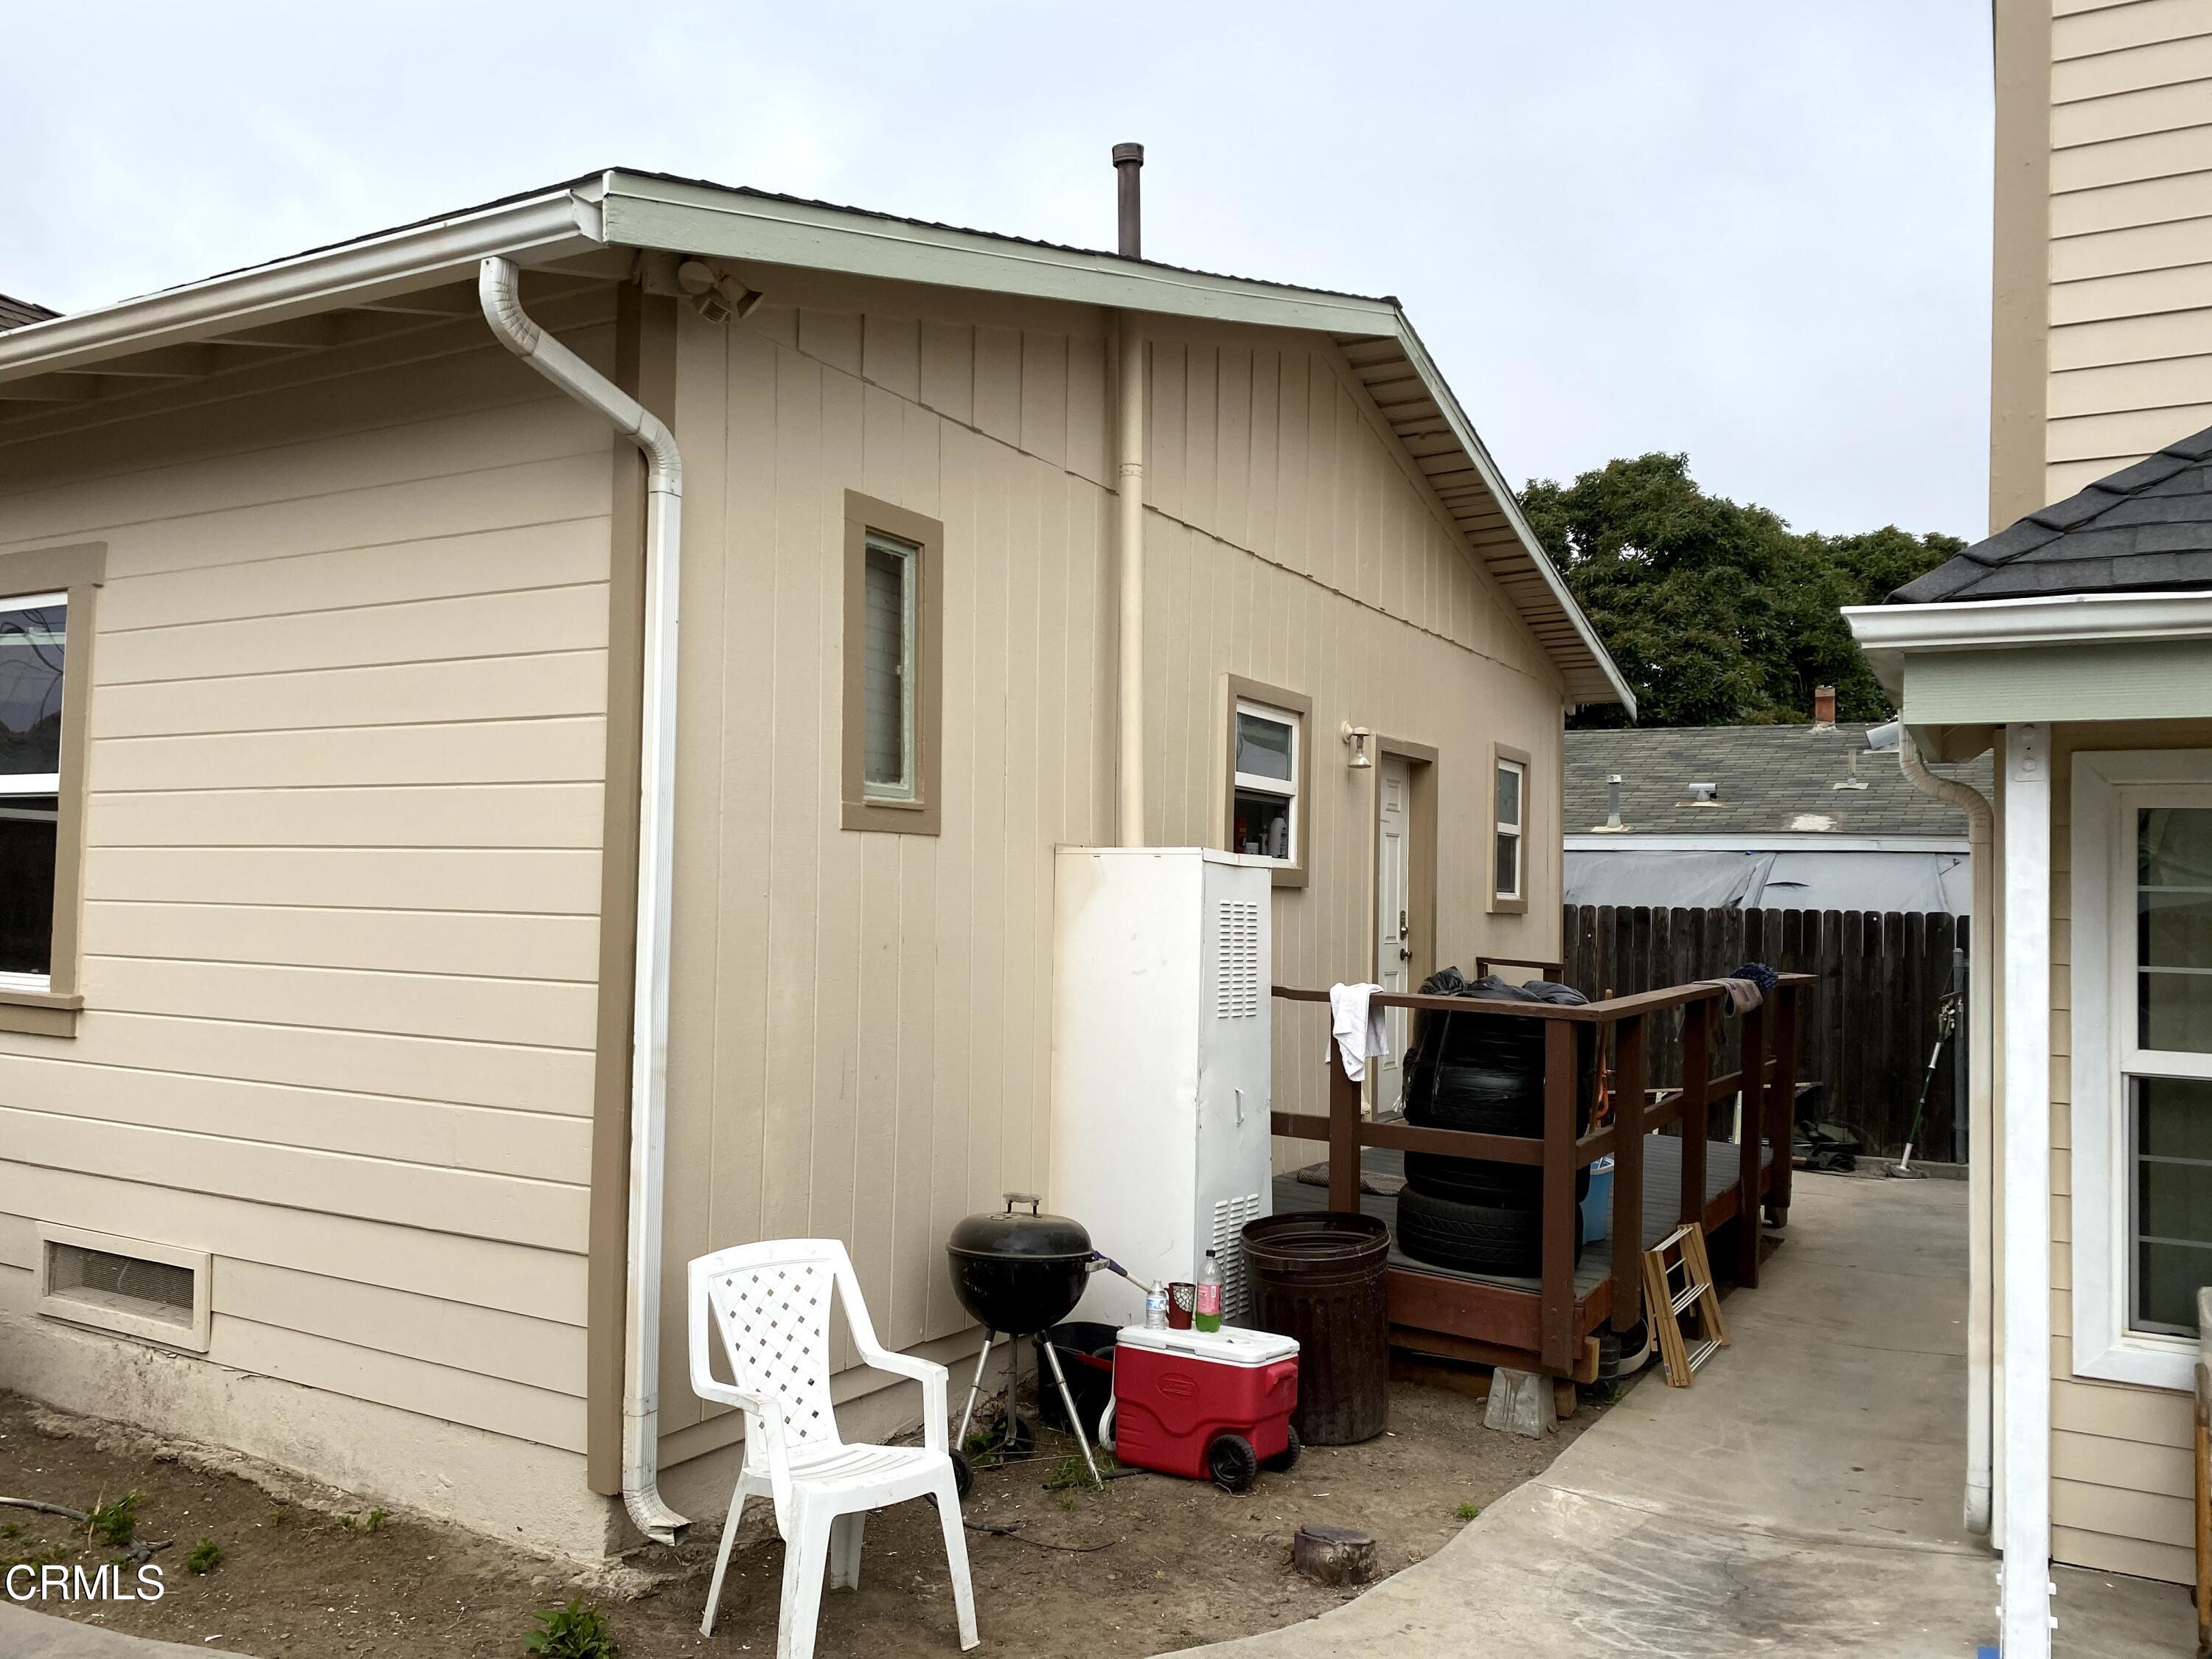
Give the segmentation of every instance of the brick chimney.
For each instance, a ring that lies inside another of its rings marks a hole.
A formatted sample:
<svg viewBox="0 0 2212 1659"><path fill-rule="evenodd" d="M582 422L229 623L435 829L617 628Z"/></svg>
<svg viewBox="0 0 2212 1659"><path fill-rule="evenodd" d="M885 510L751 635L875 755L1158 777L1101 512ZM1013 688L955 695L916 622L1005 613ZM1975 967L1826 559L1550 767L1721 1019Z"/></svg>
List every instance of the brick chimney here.
<svg viewBox="0 0 2212 1659"><path fill-rule="evenodd" d="M1832 727L1836 724L1836 689L1832 685L1820 685L1814 688L1814 724L1815 728Z"/></svg>

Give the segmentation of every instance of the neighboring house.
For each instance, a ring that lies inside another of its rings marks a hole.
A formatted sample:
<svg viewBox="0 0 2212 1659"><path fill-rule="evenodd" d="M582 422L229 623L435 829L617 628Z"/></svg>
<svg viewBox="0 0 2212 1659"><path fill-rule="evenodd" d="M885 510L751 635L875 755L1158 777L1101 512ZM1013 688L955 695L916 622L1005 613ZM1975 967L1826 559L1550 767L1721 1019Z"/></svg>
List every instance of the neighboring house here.
<svg viewBox="0 0 2212 1659"><path fill-rule="evenodd" d="M1559 951L1560 731L1571 707L1630 698L1398 305L615 171L0 337L0 771L10 896L0 937L0 1385L228 1445L539 1546L588 1554L620 1536L621 1504L653 1531L725 1505L739 1417L706 1411L686 1388L684 1263L707 1249L766 1236L848 1240L878 1330L894 1346L947 1359L974 1352L942 1252L953 1222L1046 1176L1055 845L1211 845L1270 861L1275 975L1304 985ZM1276 1028L1275 1106L1320 1109L1319 1037ZM848 1370L837 1395L864 1432L912 1422L919 1395Z"/></svg>
<svg viewBox="0 0 2212 1659"><path fill-rule="evenodd" d="M1917 789L1898 769L1895 727L1829 721L1808 725L1570 731L1566 738L1565 897L1568 904L1964 914L1971 910L1966 813ZM1990 767L1978 759L1958 774L1985 789Z"/></svg>
<svg viewBox="0 0 2212 1659"><path fill-rule="evenodd" d="M2000 2L1996 9L1997 169L1990 538L1850 620L1922 753L1953 762L1995 752L1993 857L1977 860L1974 960L2003 964L1996 1008L1974 998L1974 1075L1996 1081L1975 1110L1968 1520L1994 1533L2007 1558L2002 1640L2008 1659L2049 1653L2045 1559L2186 1583L2192 1579L2191 1378L2197 1349L2193 1291L2212 1279L2212 129L2200 112L2212 95L2212 18L2195 6Z"/></svg>

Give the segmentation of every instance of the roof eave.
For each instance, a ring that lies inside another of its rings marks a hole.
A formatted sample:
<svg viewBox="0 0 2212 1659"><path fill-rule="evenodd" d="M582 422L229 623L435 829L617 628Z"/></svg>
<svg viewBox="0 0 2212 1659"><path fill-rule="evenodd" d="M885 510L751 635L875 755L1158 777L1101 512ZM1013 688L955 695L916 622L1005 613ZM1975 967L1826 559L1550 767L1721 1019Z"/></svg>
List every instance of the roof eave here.
<svg viewBox="0 0 2212 1659"><path fill-rule="evenodd" d="M599 210L589 190L565 188L308 253L162 292L0 332L0 382L58 371L217 332L260 325L473 276L482 258L497 254L527 262L555 259L602 246Z"/></svg>
<svg viewBox="0 0 2212 1659"><path fill-rule="evenodd" d="M1632 720L1638 714L1637 698L1565 583L1564 576L1541 546L1521 510L1516 494L1505 484L1493 460L1403 311L1394 309L1395 330L1399 340L1460 444L1474 464L1514 532L1613 694ZM1594 702L1606 700L1583 698L1577 701Z"/></svg>

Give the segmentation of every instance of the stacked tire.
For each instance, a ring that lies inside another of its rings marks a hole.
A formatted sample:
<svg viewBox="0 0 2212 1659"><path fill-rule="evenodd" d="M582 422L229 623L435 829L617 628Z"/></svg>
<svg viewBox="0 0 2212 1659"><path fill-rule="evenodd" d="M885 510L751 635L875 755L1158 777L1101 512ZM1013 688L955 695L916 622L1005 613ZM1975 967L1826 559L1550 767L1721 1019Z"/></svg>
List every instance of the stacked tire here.
<svg viewBox="0 0 2212 1659"><path fill-rule="evenodd" d="M1538 1277L1541 1273L1543 1200L1541 1167L1408 1152L1397 1212L1397 1243L1406 1255L1438 1266L1489 1276ZM1541 1139L1545 1109L1545 1022L1497 1014L1426 1014L1419 1024L1409 1060L1405 1115L1414 1126ZM1449 969L1422 985L1424 994L1459 994L1486 1000L1579 1003L1586 1000L1567 987L1544 983L1514 988L1492 977L1470 982ZM1595 1029L1577 1025L1577 1134L1587 1131L1595 1083ZM1589 1171L1576 1173L1577 1204L1588 1191ZM1574 1224L1575 1259L1582 1255L1579 1217Z"/></svg>

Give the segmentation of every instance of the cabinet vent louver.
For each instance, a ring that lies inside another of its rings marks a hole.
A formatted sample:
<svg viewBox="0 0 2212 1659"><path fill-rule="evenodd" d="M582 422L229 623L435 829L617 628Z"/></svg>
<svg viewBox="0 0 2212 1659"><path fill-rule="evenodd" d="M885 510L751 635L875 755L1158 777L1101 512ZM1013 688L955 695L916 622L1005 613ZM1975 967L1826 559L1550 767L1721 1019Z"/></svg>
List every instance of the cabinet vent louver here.
<svg viewBox="0 0 2212 1659"><path fill-rule="evenodd" d="M1243 1225L1261 1215L1260 1194L1255 1193L1217 1201L1214 1208L1211 1243L1223 1275L1223 1310L1225 1322L1242 1325L1249 1322L1251 1300L1241 1237Z"/></svg>
<svg viewBox="0 0 2212 1659"><path fill-rule="evenodd" d="M1259 906L1249 902L1224 901L1219 903L1219 957L1217 983L1217 1018L1256 1018L1260 1011L1261 967L1259 947L1260 928Z"/></svg>

